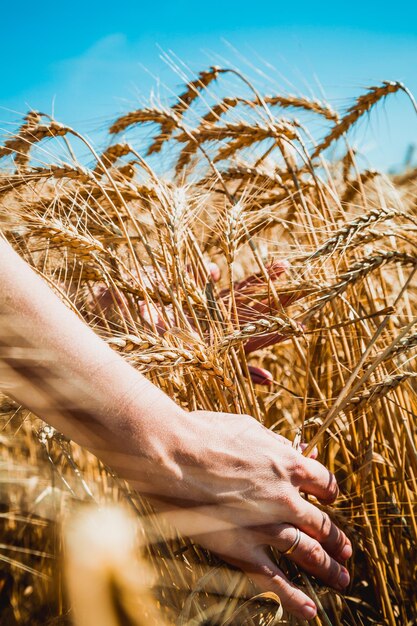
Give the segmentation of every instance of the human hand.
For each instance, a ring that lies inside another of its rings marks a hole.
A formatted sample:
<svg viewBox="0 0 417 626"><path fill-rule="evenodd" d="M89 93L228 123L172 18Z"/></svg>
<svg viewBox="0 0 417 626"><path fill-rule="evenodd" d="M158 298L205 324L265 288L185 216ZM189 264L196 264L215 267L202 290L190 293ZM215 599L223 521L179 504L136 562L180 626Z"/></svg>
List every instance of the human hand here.
<svg viewBox="0 0 417 626"><path fill-rule="evenodd" d="M183 534L193 537L196 542L246 572L262 591L272 591L278 595L284 608L297 617L311 620L317 612L314 602L302 591L289 581L267 553L266 546L273 546L283 553L295 546L288 557L303 569L339 591L343 590L349 583L349 575L342 562L352 555L351 544L345 535L330 519L328 515L311 502L301 496L301 491L314 496L324 503L333 502L339 492L334 476L316 460L305 457L291 446L289 441L264 427L250 416L198 411L186 414L168 428L172 433L167 442L166 431L158 440L158 457L166 459L167 469L152 478L153 484L148 487L170 520Z"/></svg>
<svg viewBox="0 0 417 626"><path fill-rule="evenodd" d="M242 326L266 317L279 315L288 306L301 297L301 293L288 293L279 295L277 302L268 291L268 285L264 277L258 272L240 281L235 282L233 287L240 326ZM245 351L248 355L256 350L270 346L283 341L286 337L275 332L253 337L248 340L245 345ZM286 272L290 267L288 261L280 260L267 265L265 269L274 287L283 279ZM220 292L220 297L227 303L230 298L230 289L225 289Z"/></svg>
<svg viewBox="0 0 417 626"><path fill-rule="evenodd" d="M256 273L240 281L235 282L233 286L239 324L243 326L264 317L279 315L282 309L288 306L303 294L291 293L280 295L278 302L274 301L272 294L268 294L268 286L263 275ZM111 289L103 284L97 284L94 289L94 302L90 309L99 316L103 314L111 320L117 306L118 313L128 318L128 304L120 293L112 293ZM166 306L164 310L157 304L138 301L139 309L144 323L154 326L161 335L177 323L171 306ZM285 336L275 332L256 336L248 340L244 347L246 354L285 340ZM277 261L266 266L266 270L274 287L290 266L286 261ZM248 369L253 382L258 384L269 385L273 382L272 376L268 370L255 366L249 365ZM219 267L216 263L207 263L208 274L207 279L215 283L220 280L221 274ZM154 271L150 267L143 279L145 284L152 288L151 275L155 283L161 286L161 281L156 276ZM220 290L219 297L228 308L230 298L230 288ZM195 326L192 316L188 316L191 329ZM196 340L200 341L197 333Z"/></svg>

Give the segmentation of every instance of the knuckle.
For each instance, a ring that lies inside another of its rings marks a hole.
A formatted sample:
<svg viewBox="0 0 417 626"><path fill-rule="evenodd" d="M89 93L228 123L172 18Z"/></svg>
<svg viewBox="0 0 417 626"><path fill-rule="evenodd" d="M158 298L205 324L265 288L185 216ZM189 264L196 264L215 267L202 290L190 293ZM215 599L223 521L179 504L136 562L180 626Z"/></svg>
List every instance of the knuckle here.
<svg viewBox="0 0 417 626"><path fill-rule="evenodd" d="M296 497L297 493L294 489L287 489L281 492L279 500L280 500L280 505L283 511L290 514L290 518L298 517L299 509Z"/></svg>
<svg viewBox="0 0 417 626"><path fill-rule="evenodd" d="M323 562L323 549L317 541L312 541L306 553L305 560L310 566L315 567L321 566Z"/></svg>
<svg viewBox="0 0 417 626"><path fill-rule="evenodd" d="M245 564L244 572L256 582L260 588L268 590L273 590L276 585L276 579L278 579L277 572L273 565L255 558Z"/></svg>
<svg viewBox="0 0 417 626"><path fill-rule="evenodd" d="M327 488L327 499L329 502L333 502L337 497L339 493L339 489L335 475L333 473L329 472L329 482Z"/></svg>
<svg viewBox="0 0 417 626"><path fill-rule="evenodd" d="M321 530L321 535L326 538L329 537L332 532L333 526L332 522L328 514L323 511L322 512L322 516L323 520Z"/></svg>
<svg viewBox="0 0 417 626"><path fill-rule="evenodd" d="M263 576L267 579L272 581L273 578L275 574L274 570L268 564L262 563L260 564L254 564L254 569L255 573L256 573Z"/></svg>
<svg viewBox="0 0 417 626"><path fill-rule="evenodd" d="M288 470L292 484L297 486L306 480L307 476L307 472L305 467L304 458L300 455L296 453L292 453L290 457L288 465Z"/></svg>

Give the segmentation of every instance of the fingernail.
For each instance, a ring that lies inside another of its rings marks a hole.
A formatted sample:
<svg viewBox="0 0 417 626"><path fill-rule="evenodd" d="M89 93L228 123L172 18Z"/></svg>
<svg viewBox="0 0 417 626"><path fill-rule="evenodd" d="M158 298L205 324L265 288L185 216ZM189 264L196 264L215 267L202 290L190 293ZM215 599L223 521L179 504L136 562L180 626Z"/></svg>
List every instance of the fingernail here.
<svg viewBox="0 0 417 626"><path fill-rule="evenodd" d="M338 585L343 588L347 587L350 581L350 577L348 571L344 568L342 568L338 579Z"/></svg>
<svg viewBox="0 0 417 626"><path fill-rule="evenodd" d="M350 543L346 543L344 547L340 554L340 558L343 560L345 560L349 559L352 555L352 547Z"/></svg>
<svg viewBox="0 0 417 626"><path fill-rule="evenodd" d="M303 608L302 612L304 617L308 620L312 619L316 616L317 612L315 605L314 607L310 605L305 605Z"/></svg>

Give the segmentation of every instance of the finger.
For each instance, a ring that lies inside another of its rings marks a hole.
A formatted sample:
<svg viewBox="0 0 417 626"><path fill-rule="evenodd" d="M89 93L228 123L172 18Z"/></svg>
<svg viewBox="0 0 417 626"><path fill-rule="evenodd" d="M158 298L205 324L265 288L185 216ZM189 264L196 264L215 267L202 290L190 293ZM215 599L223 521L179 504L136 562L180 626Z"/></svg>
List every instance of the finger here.
<svg viewBox="0 0 417 626"><path fill-rule="evenodd" d="M279 295L279 299L281 304L284 308L288 307L292 304L306 295L305 291L298 290L300 291L289 291L286 293L282 293ZM275 306L274 310L278 310Z"/></svg>
<svg viewBox="0 0 417 626"><path fill-rule="evenodd" d="M347 570L327 553L319 542L301 531L299 541L293 551L287 557L296 563L306 571L320 579L326 584L341 591L349 584L350 578ZM287 524L282 524L278 526L264 527L265 538L269 545L275 546L280 552L284 553L292 547L297 539L297 533L294 526Z"/></svg>
<svg viewBox="0 0 417 626"><path fill-rule="evenodd" d="M266 334L255 336L247 341L244 347L246 355L256 350L262 349L271 345L274 345L288 339L290 337L277 333L270 333ZM259 317L258 315L252 314L250 321L256 321ZM302 325L300 323L299 327L302 329Z"/></svg>
<svg viewBox="0 0 417 626"><path fill-rule="evenodd" d="M318 455L318 450L317 446L314 446L314 447L307 458L316 459L317 459ZM308 444L306 443L302 443L301 442L300 447L301 452L302 452L307 448Z"/></svg>
<svg viewBox="0 0 417 626"><path fill-rule="evenodd" d="M296 301L304 297L305 292L301 291L289 291L278 294L278 303L271 297L255 302L252 307L253 313L257 312L257 316L278 313L284 308L288 307Z"/></svg>
<svg viewBox="0 0 417 626"><path fill-rule="evenodd" d="M352 556L352 549L351 544L345 533L332 522L329 515L298 495L298 500L295 500L295 508L292 514L290 514L292 523L305 533L320 542L327 553L340 562L344 561Z"/></svg>
<svg viewBox="0 0 417 626"><path fill-rule="evenodd" d="M292 441L269 428L266 428L266 430L282 443L295 449L293 441ZM308 458L316 459L318 455L318 448L315 446L312 450ZM299 449L302 453L308 445L307 443L301 443Z"/></svg>
<svg viewBox="0 0 417 626"><path fill-rule="evenodd" d="M161 309L151 302L152 303L142 303L139 308L141 316L144 322L148 323L151 328L154 326L159 334L162 336L167 329L167 325L161 314ZM171 312L165 307L165 314L169 320L172 316Z"/></svg>
<svg viewBox="0 0 417 626"><path fill-rule="evenodd" d="M290 268L290 262L286 259L282 259L280 260L271 262L266 268L268 274L271 279L275 279L278 278Z"/></svg>
<svg viewBox="0 0 417 626"><path fill-rule="evenodd" d="M267 273L271 280L275 280L288 270L290 266L289 262L286 260L282 260L273 262L265 267ZM241 289L245 289L250 286L262 284L265 284L265 279L263 275L259 272L249 276L241 281L236 283L236 287L240 287Z"/></svg>
<svg viewBox="0 0 417 626"><path fill-rule="evenodd" d="M296 478L296 486L303 491L316 497L323 503L329 504L334 502L338 496L339 490L335 476L326 467L316 460L306 457L302 457L301 467Z"/></svg>
<svg viewBox="0 0 417 626"><path fill-rule="evenodd" d="M208 264L208 268L210 277L213 282L217 282L220 280L221 274L219 266L215 263L213 262L209 262Z"/></svg>
<svg viewBox="0 0 417 626"><path fill-rule="evenodd" d="M303 592L288 580L284 574L272 561L266 554L264 548L259 548L255 551L253 562L249 564L245 567L245 572L263 592L267 591L275 593L279 598L282 604L283 608L298 618L310 620L316 616L317 610L313 601Z"/></svg>
<svg viewBox="0 0 417 626"><path fill-rule="evenodd" d="M248 323L261 317L265 317L282 311L289 302L295 299L293 294L278 294L278 303L270 295L268 299L259 300L259 290L263 285L257 285L252 289L242 288L241 283L234 283L235 298L241 323ZM223 295L228 296L229 292Z"/></svg>
<svg viewBox="0 0 417 626"><path fill-rule="evenodd" d="M250 290L247 289L243 290L240 285L241 284L235 285L235 294L239 317L242 324L249 323L254 320L281 312L284 307L288 305L289 299L288 294L278 294L278 302L277 304L271 295L268 299L256 300L257 293L260 286L258 285L256 289ZM293 297L291 293L291 298Z"/></svg>
<svg viewBox="0 0 417 626"><path fill-rule="evenodd" d="M266 285L265 277L260 273L255 273L240 281L234 282L234 289L237 295L251 296L261 285ZM270 278L274 281L280 277L288 268L290 263L284 260L282 261L277 261L265 267ZM230 294L228 289L225 289L220 292L220 297L226 297Z"/></svg>
<svg viewBox="0 0 417 626"><path fill-rule="evenodd" d="M261 424L258 425L265 430L268 434L274 437L274 439L285 445L295 449L294 446L294 442L286 437L276 432L272 428L268 428ZM318 449L315 445L311 452L309 457L304 458L309 458L316 459L318 455ZM299 446L299 451L302 453L309 444L307 443L300 443Z"/></svg>
<svg viewBox="0 0 417 626"><path fill-rule="evenodd" d="M245 353L248 354L257 350L259 350L278 343L288 338L281 334L275 333L272 333L264 335L256 336L248 340L244 347Z"/></svg>
<svg viewBox="0 0 417 626"><path fill-rule="evenodd" d="M273 383L273 377L270 371L265 369L250 365L249 364L248 369L252 382L256 384L260 384L266 386L271 386Z"/></svg>

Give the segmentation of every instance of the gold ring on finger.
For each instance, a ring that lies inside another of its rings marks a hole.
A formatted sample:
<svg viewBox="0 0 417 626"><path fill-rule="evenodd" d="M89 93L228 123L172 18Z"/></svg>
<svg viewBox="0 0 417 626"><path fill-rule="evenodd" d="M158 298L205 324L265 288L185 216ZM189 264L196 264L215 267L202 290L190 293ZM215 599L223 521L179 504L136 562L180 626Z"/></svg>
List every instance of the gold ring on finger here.
<svg viewBox="0 0 417 626"><path fill-rule="evenodd" d="M281 551L281 555L287 556L292 554L294 552L298 545L301 539L301 533L299 529L300 528L296 528L296 536L293 543L292 543L288 549L282 552Z"/></svg>

